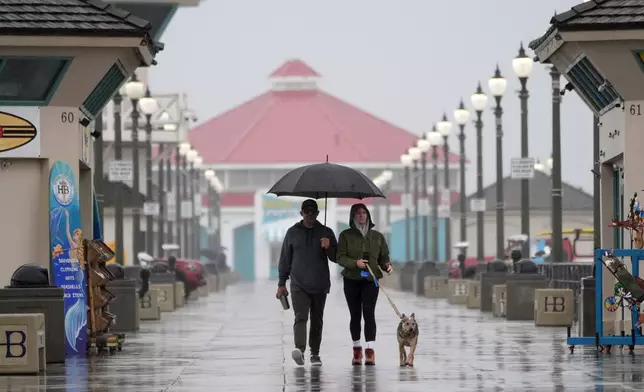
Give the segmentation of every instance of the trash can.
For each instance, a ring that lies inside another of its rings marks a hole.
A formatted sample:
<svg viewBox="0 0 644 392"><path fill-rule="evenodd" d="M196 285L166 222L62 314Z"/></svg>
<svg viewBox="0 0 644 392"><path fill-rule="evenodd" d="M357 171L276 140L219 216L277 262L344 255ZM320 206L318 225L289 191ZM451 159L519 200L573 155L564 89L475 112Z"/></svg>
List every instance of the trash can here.
<svg viewBox="0 0 644 392"><path fill-rule="evenodd" d="M401 290L405 292L412 292L414 287L414 278L416 273L417 267L417 263L413 261L409 261L405 263L405 264L402 270L401 279Z"/></svg>
<svg viewBox="0 0 644 392"><path fill-rule="evenodd" d="M414 287L414 292L419 296L424 296L425 292L425 287L424 283L427 276L440 276L440 271L436 267L436 263L432 261L427 261L422 263L421 267L417 270L415 274Z"/></svg>
<svg viewBox="0 0 644 392"><path fill-rule="evenodd" d="M32 264L26 264L16 269L10 280L11 284L0 291L0 313L7 314L41 313L45 315L45 327L46 359L47 363L65 363L65 324L64 289L50 285L48 270L40 265Z"/></svg>
<svg viewBox="0 0 644 392"><path fill-rule="evenodd" d="M542 289L546 288L547 284L545 276L538 273L538 269L535 263L530 260L522 260L517 263L514 266L516 272L507 276L506 287L506 319L510 321L534 321L534 291L537 289Z"/></svg>
<svg viewBox="0 0 644 392"><path fill-rule="evenodd" d="M115 279L107 283L106 287L115 297L108 305L109 312L115 315L115 321L109 329L113 332L133 332L139 330L139 302L137 290L137 280L126 278L125 270L121 265L115 264L107 264L107 269L114 275Z"/></svg>
<svg viewBox="0 0 644 392"><path fill-rule="evenodd" d="M480 310L484 312L493 312L493 287L496 285L502 285L506 283L508 272L508 267L502 260L496 260L486 264L486 271L481 274L480 299Z"/></svg>
<svg viewBox="0 0 644 392"><path fill-rule="evenodd" d="M595 296L596 286L596 279L592 276L581 278L581 288L579 296L578 317L579 322L578 325L578 335L584 337L590 337L595 336L596 330L595 320L596 308L596 300Z"/></svg>

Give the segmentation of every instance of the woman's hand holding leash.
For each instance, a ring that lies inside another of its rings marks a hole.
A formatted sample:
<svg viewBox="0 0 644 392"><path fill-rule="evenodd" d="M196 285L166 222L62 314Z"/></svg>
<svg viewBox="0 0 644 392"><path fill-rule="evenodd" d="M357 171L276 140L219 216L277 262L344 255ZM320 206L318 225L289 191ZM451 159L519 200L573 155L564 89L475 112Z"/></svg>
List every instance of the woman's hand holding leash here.
<svg viewBox="0 0 644 392"><path fill-rule="evenodd" d="M390 274L394 271L393 270L391 263L386 263L385 273Z"/></svg>
<svg viewBox="0 0 644 392"><path fill-rule="evenodd" d="M361 259L360 259L356 261L356 266L361 269L363 269L367 268L368 264L367 260Z"/></svg>

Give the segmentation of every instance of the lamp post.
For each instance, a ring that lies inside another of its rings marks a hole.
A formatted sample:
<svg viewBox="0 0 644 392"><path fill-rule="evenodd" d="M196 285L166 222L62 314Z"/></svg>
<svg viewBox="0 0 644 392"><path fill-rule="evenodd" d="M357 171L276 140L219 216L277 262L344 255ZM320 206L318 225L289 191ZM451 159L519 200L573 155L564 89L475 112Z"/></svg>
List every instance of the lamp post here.
<svg viewBox="0 0 644 392"><path fill-rule="evenodd" d="M183 202L186 192L185 181L186 155L191 149L190 143L181 143L177 148L177 153L175 156L175 174L176 196L175 200L176 206L176 217L175 221L176 229L176 241L180 247L180 254L185 257L185 250L184 235L185 228L182 222L183 220Z"/></svg>
<svg viewBox="0 0 644 392"><path fill-rule="evenodd" d="M157 234L157 253L160 257L163 253L162 245L166 240L166 234L168 237L168 242L172 242L172 227L168 212L169 208L167 201L167 194L171 194L172 184L170 159L163 159L165 147L164 143L158 143L158 154L161 158L158 162L158 178L157 199L159 204L159 208ZM168 113L164 111L159 117L159 121L162 123L165 130L166 125L170 125L169 121L170 119ZM166 160L168 165L167 170L167 186L166 183Z"/></svg>
<svg viewBox="0 0 644 392"><path fill-rule="evenodd" d="M223 186L219 180L215 175L210 182L214 189L215 203L215 216L216 222L215 245L219 247L221 244L221 203L222 197L224 190Z"/></svg>
<svg viewBox="0 0 644 392"><path fill-rule="evenodd" d="M528 102L529 94L526 86L528 79L533 67L533 60L527 56L522 43L521 43L518 55L512 62L512 67L520 82L521 88L519 93L521 112L521 158L529 158L528 123ZM530 257L530 232L530 200L529 179L525 178L521 180L521 232L529 237L524 243L522 251L523 257Z"/></svg>
<svg viewBox="0 0 644 392"><path fill-rule="evenodd" d="M186 173L184 177L185 183L185 199L190 205L190 217L184 219L184 242L186 249L186 256L194 259L194 243L191 239L193 235L195 237L193 220L195 215L195 206L194 202L195 190L195 178L194 174L195 170L194 163L199 154L195 149L191 149L186 155L187 166L186 169Z"/></svg>
<svg viewBox="0 0 644 392"><path fill-rule="evenodd" d="M201 241L201 226L200 222L202 205L201 190L201 177L203 160L201 156L197 156L193 161L193 193L192 204L193 216L192 223L193 233L192 237L193 243L193 259L200 259Z"/></svg>
<svg viewBox="0 0 644 392"><path fill-rule="evenodd" d="M460 130L458 137L459 138L460 156L459 162L460 182L459 192L460 194L460 241L463 243L467 241L467 217L466 192L465 169L465 162L466 158L465 149L465 141L466 137L464 132L466 123L469 121L470 115L469 111L465 108L462 98L459 105L459 106L454 112L454 119ZM463 246L462 251L464 255L467 248Z"/></svg>
<svg viewBox="0 0 644 392"><path fill-rule="evenodd" d="M207 213L208 239L208 243L207 247L210 249L213 249L215 244L214 233L213 221L214 221L213 217L215 204L215 187L213 183L213 179L216 175L214 170L210 169L204 170L204 178L206 182L207 186L207 198L208 202Z"/></svg>
<svg viewBox="0 0 644 392"><path fill-rule="evenodd" d="M444 180L444 189L442 193L443 202L448 204L443 206L448 209L445 219L445 260L448 261L451 259L451 212L449 209L451 205L450 175L449 164L449 135L451 134L452 124L448 119L446 114L443 114L442 120L437 125L437 129L443 138L443 148Z"/></svg>
<svg viewBox="0 0 644 392"><path fill-rule="evenodd" d="M438 206L439 202L438 193L438 148L442 143L443 139L441 134L434 127L431 132L428 133L427 138L431 148L432 170L432 188L433 186L432 201L432 257L437 263L439 260L439 238L438 215Z"/></svg>
<svg viewBox="0 0 644 392"><path fill-rule="evenodd" d="M419 160L421 156L421 152L416 146L409 148L408 153L412 158L413 162L413 190L414 212L414 261L418 262L420 259L420 245L419 226L420 222L419 215L419 204L418 200L419 196L419 178L418 173L419 167Z"/></svg>
<svg viewBox="0 0 644 392"><path fill-rule="evenodd" d="M426 160L428 151L430 147L429 141L427 141L424 136L417 141L417 148L420 152L421 170L422 170L421 197L426 206L422 209L427 211L422 217L422 233L423 241L422 239L423 253L423 261L429 260L428 232L429 214L427 210L429 206L427 188L427 164ZM438 260L432 260L436 262Z"/></svg>
<svg viewBox="0 0 644 392"><path fill-rule="evenodd" d="M101 110L94 119L94 134L99 135L94 140L94 194L97 201L99 220L104 226L104 199L103 201L104 194L103 185L105 181L104 178L103 142L102 134L103 130L103 113ZM101 238L103 238L103 233L101 233Z"/></svg>
<svg viewBox="0 0 644 392"><path fill-rule="evenodd" d="M145 130L146 132L146 143L145 147L146 163L145 171L146 173L146 201L150 203L154 202L154 198L152 174L152 126L151 121L152 115L157 111L158 107L156 100L150 96L150 92L148 88L144 97L140 99L139 104L141 110L145 116L146 122ZM146 217L146 252L151 253L155 252L154 241L154 232L153 215L149 214ZM162 233L163 229L162 220L160 218L156 228ZM160 204L161 200L158 200L160 210ZM160 182L159 187L163 186Z"/></svg>
<svg viewBox="0 0 644 392"><path fill-rule="evenodd" d="M131 128L132 159L133 163L133 183L132 187L134 197L137 203L133 211L133 257L134 264L139 265L138 258L134 256L141 252L140 236L141 228L141 211L142 205L138 205L138 195L140 194L139 150L138 136L139 118L138 104L140 99L144 97L145 91L145 85L137 79L136 74L133 74L131 81L125 84L126 95L131 101L131 117L132 121Z"/></svg>
<svg viewBox="0 0 644 392"><path fill-rule="evenodd" d="M405 207L405 261L409 261L411 257L411 231L410 212L409 207L410 185L410 168L413 161L412 157L408 154L403 154L400 159L401 164L403 165L404 171L404 177Z"/></svg>
<svg viewBox="0 0 644 392"><path fill-rule="evenodd" d="M503 138L502 117L503 113L501 105L502 97L507 87L507 80L501 74L498 63L493 77L489 79L488 86L496 101L496 105L494 110L496 134L496 203L496 230L497 234L496 243L496 255L498 260L504 260L505 256L504 219L504 205L503 182L503 146L502 144Z"/></svg>
<svg viewBox="0 0 644 392"><path fill-rule="evenodd" d="M124 265L124 243L123 220L124 216L123 205L123 199L122 192L118 191L114 192L115 226L115 256L117 264ZM114 119L114 157L115 161L122 161L122 118L121 114L122 106L122 94L119 90L113 97Z"/></svg>
<svg viewBox="0 0 644 392"><path fill-rule="evenodd" d="M477 200L476 204L477 210L477 255L478 267L480 271L485 266L484 253L484 236L483 215L486 208L483 193L483 170L482 147L482 134L483 126L482 117L483 111L486 107L488 102L488 97L485 95L479 81L476 91L471 97L471 103L476 113L477 117L475 121L477 144L477 156L476 160L477 166L476 170L477 180Z"/></svg>
<svg viewBox="0 0 644 392"><path fill-rule="evenodd" d="M552 195L552 226L553 260L557 262L563 262L562 220L562 190L561 167L561 118L560 113L561 109L560 78L560 72L553 66L550 70L552 89L552 185L551 189Z"/></svg>

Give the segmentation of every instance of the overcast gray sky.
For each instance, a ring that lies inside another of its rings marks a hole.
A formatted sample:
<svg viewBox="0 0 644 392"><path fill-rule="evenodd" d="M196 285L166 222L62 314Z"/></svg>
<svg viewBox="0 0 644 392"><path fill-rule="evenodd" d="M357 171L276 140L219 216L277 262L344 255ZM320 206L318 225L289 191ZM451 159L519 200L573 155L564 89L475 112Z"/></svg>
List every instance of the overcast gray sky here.
<svg viewBox="0 0 644 392"><path fill-rule="evenodd" d="M468 104L478 80L483 80L485 89L498 61L509 85L504 100L504 127L505 175L510 173L510 157L520 155L520 111L516 92L519 83L512 71L511 61L517 54L520 40L526 45L545 31L554 12L564 12L582 0L472 0L450 1L422 0L328 0L324 1L296 0L204 0L200 7L179 10L162 38L167 47L158 57L159 64L151 73L151 89L158 92L186 91L191 105L204 121L266 90L268 86L267 75L287 59L299 57L322 74L321 88L414 133L427 132L446 109L450 115L462 96ZM592 192L592 113L573 92L564 97L562 111L562 135L563 180ZM551 101L550 78L544 66L536 63L530 82L529 126L531 155L544 161L551 153ZM484 147L484 184L495 182L493 116L490 108L485 114ZM474 126L468 126L467 156L474 163L475 157ZM468 195L475 189L475 168L473 163L468 171ZM451 144L457 148L455 136Z"/></svg>

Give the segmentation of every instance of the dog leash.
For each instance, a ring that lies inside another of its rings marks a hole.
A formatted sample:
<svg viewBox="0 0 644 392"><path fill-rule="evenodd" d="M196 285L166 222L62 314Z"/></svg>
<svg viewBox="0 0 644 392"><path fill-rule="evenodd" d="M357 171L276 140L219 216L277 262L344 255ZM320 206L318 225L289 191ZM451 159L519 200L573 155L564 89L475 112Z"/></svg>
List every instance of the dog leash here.
<svg viewBox="0 0 644 392"><path fill-rule="evenodd" d="M366 264L368 270L373 279L376 286L376 287L380 289L386 297L388 301L396 313L399 318L402 319L402 315L383 287L378 283L378 280L368 264Z"/></svg>

